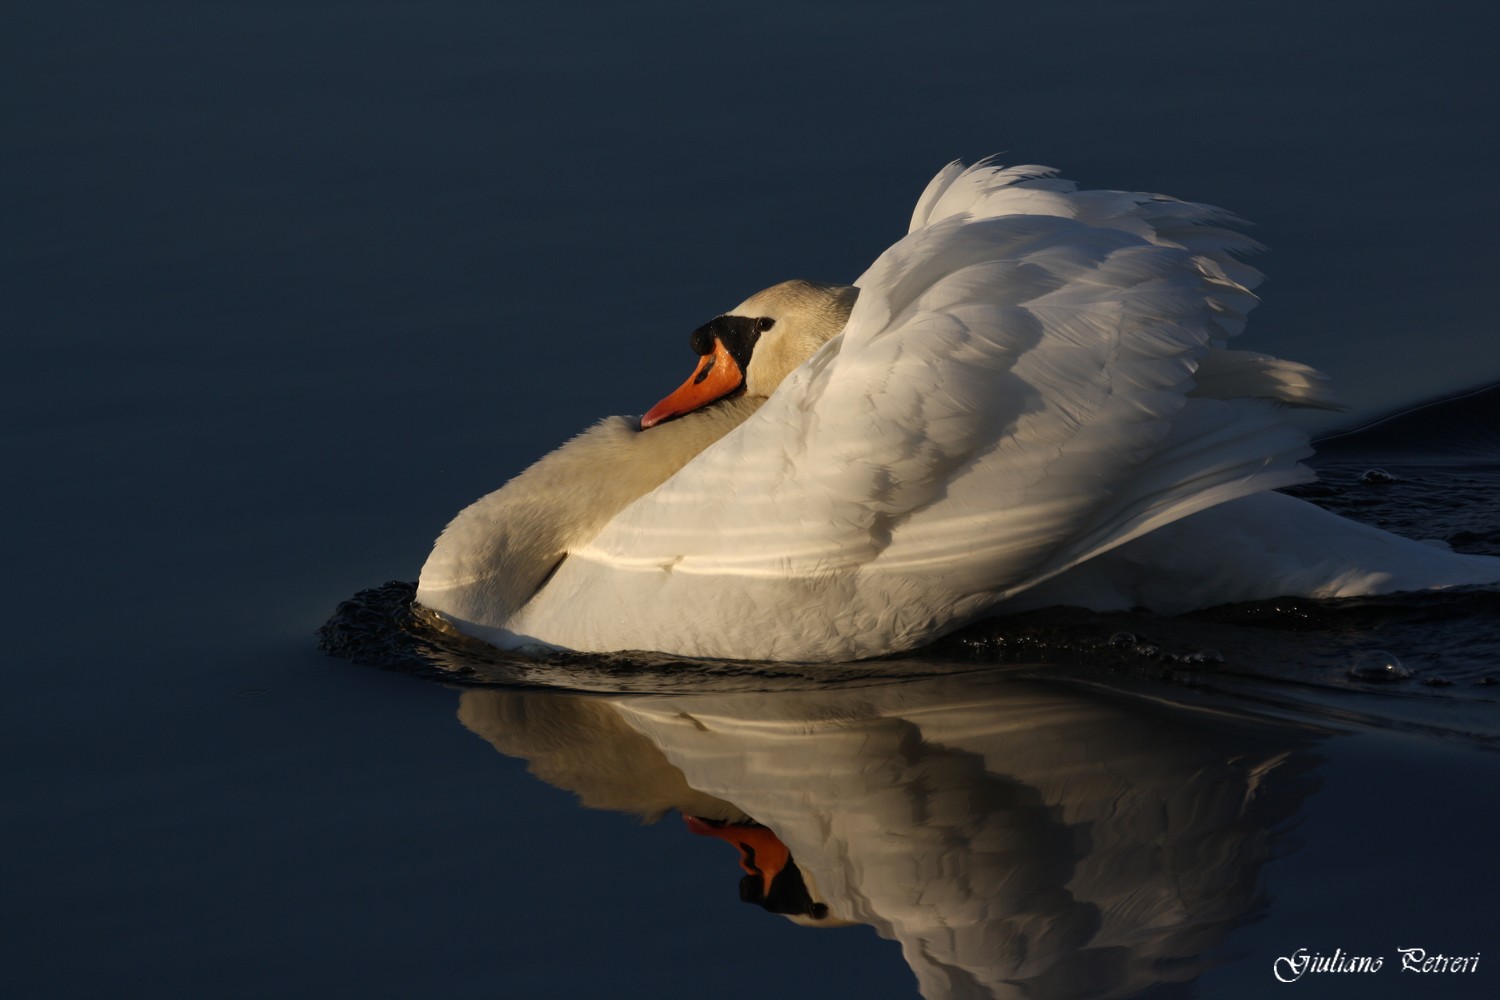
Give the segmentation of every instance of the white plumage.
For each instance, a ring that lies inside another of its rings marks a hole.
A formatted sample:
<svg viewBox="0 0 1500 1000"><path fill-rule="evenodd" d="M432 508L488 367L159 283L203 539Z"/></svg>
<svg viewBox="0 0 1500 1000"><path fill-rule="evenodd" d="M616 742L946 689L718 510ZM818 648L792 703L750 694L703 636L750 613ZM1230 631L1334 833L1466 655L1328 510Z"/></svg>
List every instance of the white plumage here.
<svg viewBox="0 0 1500 1000"><path fill-rule="evenodd" d="M1101 607L1157 606L1167 610L1290 593L1321 597L1500 580L1500 560L1454 555L1347 522L1285 497L1245 500L1307 478L1305 436L1278 419L1277 404L1331 406L1323 376L1302 365L1225 347L1242 329L1260 275L1233 255L1253 246L1216 210L1155 195L1078 191L1043 168L950 165L919 199L909 234L882 254L849 290L791 282L757 294L717 322L764 325L744 366L743 393L642 431L619 417L596 426L455 518L424 567L417 597L465 631L504 646L539 644L589 651L639 648L718 658L844 660L914 647L979 617L1036 599ZM1199 548L1179 563L1173 550L1187 537ZM1211 531L1191 527L1211 507Z"/></svg>
<svg viewBox="0 0 1500 1000"><path fill-rule="evenodd" d="M503 753L526 758L533 774L577 794L586 805L655 816L675 807L687 815L762 822L784 843L811 899L829 907L824 918L793 917L808 927L863 923L899 944L927 1000L1054 996L1129 997L1167 982L1189 982L1213 964L1207 957L1256 904L1258 876L1279 828L1311 787L1303 757L1314 730L1261 723L1220 709L1202 711L1041 684L983 671L885 685L723 695L700 687L688 693L606 699L492 690L465 691L458 717Z"/></svg>

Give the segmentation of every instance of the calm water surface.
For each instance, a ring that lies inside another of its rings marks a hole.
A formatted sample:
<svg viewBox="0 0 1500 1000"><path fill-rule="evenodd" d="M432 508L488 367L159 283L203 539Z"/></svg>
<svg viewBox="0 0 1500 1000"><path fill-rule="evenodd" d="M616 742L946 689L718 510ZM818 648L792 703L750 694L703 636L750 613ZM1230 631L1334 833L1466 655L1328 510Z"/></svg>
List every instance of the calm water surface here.
<svg viewBox="0 0 1500 1000"><path fill-rule="evenodd" d="M1298 949L1386 956L1381 974L1302 981L1305 996L1494 996L1494 970L1433 982L1393 970L1402 945L1493 960L1496 611L1484 594L1346 608L1260 609L1169 623L1044 617L969 636L921 659L812 677L752 667L685 674L658 663L501 664L444 648L376 613L363 634L416 676L376 670L318 652L313 635L342 599L387 580L411 580L445 518L599 415L640 412L686 374L688 331L757 288L791 276L849 281L901 232L920 187L947 160L991 154L1057 165L1086 185L1155 190L1225 205L1257 223L1269 282L1246 344L1327 368L1351 404L1347 422L1500 378L1490 291L1500 220L1494 14L1468 3L1276 3L1220 11L1189 3L762 4L719 12L685 4L272 3L12 3L0 23L0 256L7 531L1 988L6 996L866 996L1065 995L1268 996L1273 961ZM1443 425L1330 458L1331 504L1494 552L1494 456L1471 418ZM740 900L741 858L725 838L694 834L682 814L769 828L788 849L810 900L858 926L812 930ZM1348 675L1385 648L1415 673L1394 685ZM1357 482L1370 463L1401 479L1383 494Z"/></svg>

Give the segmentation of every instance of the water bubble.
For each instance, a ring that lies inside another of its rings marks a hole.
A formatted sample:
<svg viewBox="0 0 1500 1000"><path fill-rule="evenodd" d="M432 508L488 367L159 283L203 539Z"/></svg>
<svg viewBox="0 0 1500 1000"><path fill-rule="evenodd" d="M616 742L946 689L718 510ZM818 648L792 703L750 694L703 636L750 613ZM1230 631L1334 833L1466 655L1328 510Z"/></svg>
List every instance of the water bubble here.
<svg viewBox="0 0 1500 1000"><path fill-rule="evenodd" d="M1203 665L1222 664L1225 660L1225 656L1216 649L1206 648L1180 657L1182 662L1189 665Z"/></svg>
<svg viewBox="0 0 1500 1000"><path fill-rule="evenodd" d="M1360 482L1366 484L1387 484L1397 482L1397 477L1385 470L1377 467L1366 470L1360 477Z"/></svg>
<svg viewBox="0 0 1500 1000"><path fill-rule="evenodd" d="M1371 650L1356 654L1348 672L1350 677L1357 680L1380 682L1393 682L1407 679L1413 676L1413 671L1403 665L1395 654L1384 650Z"/></svg>
<svg viewBox="0 0 1500 1000"><path fill-rule="evenodd" d="M1122 631L1113 634L1108 641L1108 645L1112 647L1133 647L1138 641L1137 636L1129 632Z"/></svg>

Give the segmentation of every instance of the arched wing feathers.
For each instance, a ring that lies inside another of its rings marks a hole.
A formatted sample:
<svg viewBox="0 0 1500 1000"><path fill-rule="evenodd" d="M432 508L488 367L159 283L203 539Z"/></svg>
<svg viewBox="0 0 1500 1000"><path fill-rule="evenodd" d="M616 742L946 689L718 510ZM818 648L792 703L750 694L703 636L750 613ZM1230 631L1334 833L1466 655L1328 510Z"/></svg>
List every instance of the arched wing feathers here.
<svg viewBox="0 0 1500 1000"><path fill-rule="evenodd" d="M1275 380L1289 378L1316 402L1316 380L1223 348L1243 326L1259 275L1233 256L1254 246L1213 209L1149 195L1078 191L1041 168L954 167L941 172L923 194L908 235L885 252L855 284L862 290L844 332L787 380L755 415L615 519L593 543L570 558L550 588L566 587L568 574L631 574L636 582L605 615L630 617L632 601L678 601L687 616L722 605L722 581L733 579L741 614L778 616L774 626L788 635L777 656L818 660L823 643L848 655L851 634L868 629L883 650L913 645L986 611L1004 598L1153 528L1213 504L1303 479L1304 437L1277 421L1272 405L1237 396L1278 398ZM735 656L713 646L713 629L705 626L702 655Z"/></svg>

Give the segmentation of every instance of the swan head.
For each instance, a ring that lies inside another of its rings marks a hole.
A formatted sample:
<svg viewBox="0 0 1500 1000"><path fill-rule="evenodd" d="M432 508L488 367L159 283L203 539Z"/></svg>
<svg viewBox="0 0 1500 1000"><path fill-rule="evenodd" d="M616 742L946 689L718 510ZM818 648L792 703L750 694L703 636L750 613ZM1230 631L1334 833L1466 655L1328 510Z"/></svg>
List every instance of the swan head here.
<svg viewBox="0 0 1500 1000"><path fill-rule="evenodd" d="M683 385L658 403L640 421L643 430L726 399L743 395L755 399L768 398L788 375L844 329L859 289L792 279L764 290L694 331L689 342L701 359L694 372Z"/></svg>

